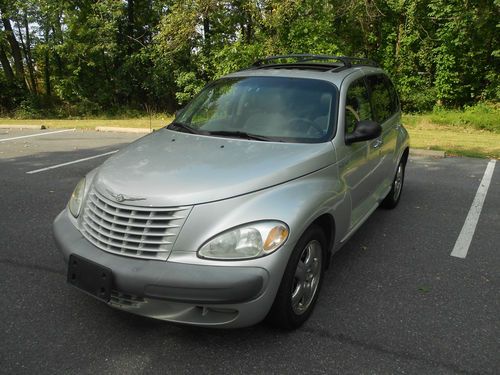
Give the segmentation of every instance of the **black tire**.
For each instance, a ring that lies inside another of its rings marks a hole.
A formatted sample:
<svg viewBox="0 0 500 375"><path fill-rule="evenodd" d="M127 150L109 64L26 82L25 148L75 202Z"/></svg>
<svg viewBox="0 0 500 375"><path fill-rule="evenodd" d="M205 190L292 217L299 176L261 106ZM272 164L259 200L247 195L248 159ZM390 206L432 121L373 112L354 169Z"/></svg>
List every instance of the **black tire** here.
<svg viewBox="0 0 500 375"><path fill-rule="evenodd" d="M327 245L326 237L322 229L316 225L311 225L298 241L291 255L284 273L281 283L271 310L266 320L274 326L290 330L300 327L310 316L314 308L322 284L324 272L328 258L326 253ZM299 262L301 262L302 273L299 269ZM302 295L298 296L301 289ZM294 302L291 301L293 296ZM298 302L300 299L303 303Z"/></svg>
<svg viewBox="0 0 500 375"><path fill-rule="evenodd" d="M404 181L405 167L405 162L404 157L398 165L391 187L391 189L388 194L381 203L380 206L387 209L392 209L396 207L400 199L402 193Z"/></svg>

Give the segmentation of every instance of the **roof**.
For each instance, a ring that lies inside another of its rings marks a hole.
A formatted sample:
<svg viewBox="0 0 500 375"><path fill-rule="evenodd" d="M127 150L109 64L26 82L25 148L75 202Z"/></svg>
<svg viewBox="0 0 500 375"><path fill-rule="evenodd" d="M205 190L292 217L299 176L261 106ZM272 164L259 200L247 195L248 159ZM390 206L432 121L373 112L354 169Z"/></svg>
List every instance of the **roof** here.
<svg viewBox="0 0 500 375"><path fill-rule="evenodd" d="M268 57L257 61L249 67L225 76L228 77L268 76L298 78L318 79L332 82L340 86L341 81L348 75L356 71L362 70L368 72L380 72L381 70L376 62L366 59L352 57L340 56L314 55L295 54L293 55L281 55Z"/></svg>

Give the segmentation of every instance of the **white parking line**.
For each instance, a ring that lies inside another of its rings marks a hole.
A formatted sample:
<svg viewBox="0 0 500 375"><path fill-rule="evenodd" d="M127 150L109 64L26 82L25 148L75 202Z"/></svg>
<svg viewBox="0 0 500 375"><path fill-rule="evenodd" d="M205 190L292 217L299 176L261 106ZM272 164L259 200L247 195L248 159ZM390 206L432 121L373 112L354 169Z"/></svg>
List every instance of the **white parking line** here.
<svg viewBox="0 0 500 375"><path fill-rule="evenodd" d="M28 174L33 174L45 171L54 169L73 164L93 159L113 154L120 150L115 150L109 152L89 157L76 160L56 165L48 167L30 171L26 172Z"/></svg>
<svg viewBox="0 0 500 375"><path fill-rule="evenodd" d="M496 161L491 159L487 166L480 184L459 236L451 253L451 256L461 258L465 258L471 243L479 218L489 187L492 177Z"/></svg>
<svg viewBox="0 0 500 375"><path fill-rule="evenodd" d="M58 133L73 131L75 131L75 128L71 129L67 129L49 132L40 133L28 135L21 136L8 138L2 139L0 139L0 142L25 138L41 136L43 136Z"/></svg>

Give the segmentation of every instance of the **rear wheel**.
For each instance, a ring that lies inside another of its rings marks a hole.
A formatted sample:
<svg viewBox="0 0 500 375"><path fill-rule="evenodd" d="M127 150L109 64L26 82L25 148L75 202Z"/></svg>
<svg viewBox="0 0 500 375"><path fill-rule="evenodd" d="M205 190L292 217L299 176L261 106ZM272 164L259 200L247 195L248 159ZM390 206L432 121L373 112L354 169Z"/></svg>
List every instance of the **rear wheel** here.
<svg viewBox="0 0 500 375"><path fill-rule="evenodd" d="M317 299L322 282L325 266L326 258L326 238L321 228L314 225L307 230L299 240L290 258L285 271L275 300L267 319L274 325L286 329L294 329L300 327L308 318L312 312Z"/></svg>
<svg viewBox="0 0 500 375"><path fill-rule="evenodd" d="M396 207L400 199L404 181L405 165L403 158L398 165L391 189L385 199L380 203L383 208L391 209Z"/></svg>

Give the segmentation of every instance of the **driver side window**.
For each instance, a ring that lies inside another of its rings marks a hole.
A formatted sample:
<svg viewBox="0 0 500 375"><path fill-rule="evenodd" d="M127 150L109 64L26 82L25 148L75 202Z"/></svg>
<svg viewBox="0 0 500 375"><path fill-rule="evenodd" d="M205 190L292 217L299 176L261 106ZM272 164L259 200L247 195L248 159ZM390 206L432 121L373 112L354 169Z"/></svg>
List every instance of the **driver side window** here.
<svg viewBox="0 0 500 375"><path fill-rule="evenodd" d="M372 120L372 112L367 88L364 79L362 78L351 83L346 96L345 119L345 135L353 132L358 122L362 120Z"/></svg>

